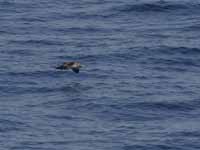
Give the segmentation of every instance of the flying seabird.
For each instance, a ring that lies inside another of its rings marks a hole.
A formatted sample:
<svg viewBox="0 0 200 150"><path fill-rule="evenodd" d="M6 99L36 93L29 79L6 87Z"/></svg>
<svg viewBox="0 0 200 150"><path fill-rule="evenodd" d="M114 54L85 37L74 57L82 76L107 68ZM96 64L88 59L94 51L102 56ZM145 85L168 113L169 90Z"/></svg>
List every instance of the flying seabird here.
<svg viewBox="0 0 200 150"><path fill-rule="evenodd" d="M56 69L65 70L72 69L72 71L76 72L74 73L79 73L79 69L82 67L80 63L78 62L64 62L63 64L57 67L56 68Z"/></svg>

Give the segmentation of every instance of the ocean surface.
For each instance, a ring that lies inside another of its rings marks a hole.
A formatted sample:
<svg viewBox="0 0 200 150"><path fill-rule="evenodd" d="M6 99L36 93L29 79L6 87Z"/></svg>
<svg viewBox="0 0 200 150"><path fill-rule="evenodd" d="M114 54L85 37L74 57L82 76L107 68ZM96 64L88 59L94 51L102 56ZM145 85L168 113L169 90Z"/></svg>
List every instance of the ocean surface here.
<svg viewBox="0 0 200 150"><path fill-rule="evenodd" d="M57 0L0 0L0 150L200 150L200 14L200 0ZM62 71L54 69L65 61L79 61L84 65L79 74L69 71Z"/></svg>

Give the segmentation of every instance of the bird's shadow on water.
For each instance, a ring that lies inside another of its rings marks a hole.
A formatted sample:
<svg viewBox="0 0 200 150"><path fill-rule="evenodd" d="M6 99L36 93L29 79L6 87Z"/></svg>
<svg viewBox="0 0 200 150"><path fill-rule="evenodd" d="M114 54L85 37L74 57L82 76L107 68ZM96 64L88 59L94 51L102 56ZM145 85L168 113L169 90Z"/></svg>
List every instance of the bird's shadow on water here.
<svg viewBox="0 0 200 150"><path fill-rule="evenodd" d="M57 87L58 92L62 92L60 93L65 94L68 96L71 95L76 96L74 95L80 96L87 92L93 88L93 86L86 81L88 80L85 80L85 77L78 77L74 76L76 77L71 77L61 82L58 88Z"/></svg>
<svg viewBox="0 0 200 150"><path fill-rule="evenodd" d="M81 94L81 93L84 89L85 88L84 85L80 84L82 83L75 82L73 82L69 84L66 84L59 89L61 92L66 93L74 93Z"/></svg>

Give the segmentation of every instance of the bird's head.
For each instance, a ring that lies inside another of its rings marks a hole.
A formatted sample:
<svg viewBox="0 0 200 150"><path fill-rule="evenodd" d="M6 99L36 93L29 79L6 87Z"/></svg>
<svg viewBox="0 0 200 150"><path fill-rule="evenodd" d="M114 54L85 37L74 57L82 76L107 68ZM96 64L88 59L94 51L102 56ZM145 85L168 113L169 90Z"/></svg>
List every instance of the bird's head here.
<svg viewBox="0 0 200 150"><path fill-rule="evenodd" d="M74 68L80 68L84 66L79 63L80 62L75 62L72 66Z"/></svg>

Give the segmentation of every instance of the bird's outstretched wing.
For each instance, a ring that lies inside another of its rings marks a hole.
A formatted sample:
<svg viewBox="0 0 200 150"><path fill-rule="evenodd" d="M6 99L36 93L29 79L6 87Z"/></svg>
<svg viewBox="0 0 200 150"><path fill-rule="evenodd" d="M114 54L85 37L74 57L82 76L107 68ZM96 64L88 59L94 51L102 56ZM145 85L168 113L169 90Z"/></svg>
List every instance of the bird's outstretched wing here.
<svg viewBox="0 0 200 150"><path fill-rule="evenodd" d="M72 71L76 72L74 73L79 73L79 69L77 68L72 68Z"/></svg>

